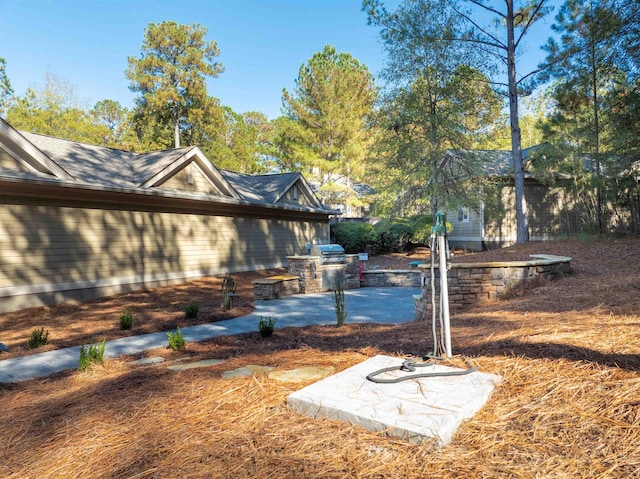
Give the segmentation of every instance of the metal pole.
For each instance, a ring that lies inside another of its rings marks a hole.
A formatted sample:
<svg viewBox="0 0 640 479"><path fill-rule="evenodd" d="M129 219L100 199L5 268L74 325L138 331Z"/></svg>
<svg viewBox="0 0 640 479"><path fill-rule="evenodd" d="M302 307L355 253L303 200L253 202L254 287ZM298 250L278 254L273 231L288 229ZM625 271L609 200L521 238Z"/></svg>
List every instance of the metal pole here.
<svg viewBox="0 0 640 479"><path fill-rule="evenodd" d="M446 237L439 234L438 239L439 262L441 306L443 315L445 346L446 357L452 357L451 339L449 310L448 289L447 269L446 246Z"/></svg>

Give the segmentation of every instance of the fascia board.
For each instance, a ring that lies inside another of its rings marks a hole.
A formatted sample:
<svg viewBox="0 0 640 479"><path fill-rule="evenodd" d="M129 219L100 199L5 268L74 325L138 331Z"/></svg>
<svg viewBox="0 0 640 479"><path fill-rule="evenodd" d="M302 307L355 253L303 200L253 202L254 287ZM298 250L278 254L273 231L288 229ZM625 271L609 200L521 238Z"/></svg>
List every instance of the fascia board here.
<svg viewBox="0 0 640 479"><path fill-rule="evenodd" d="M276 203L280 201L289 190L295 185L299 183L302 188L303 193L311 202L315 207L320 207L321 205L317 197L313 192L302 174L298 173L296 177L284 188L277 197L275 201Z"/></svg>
<svg viewBox="0 0 640 479"><path fill-rule="evenodd" d="M260 204L240 199L195 193L166 190L152 188L146 189L117 187L72 183L66 183L55 178L26 180L17 178L0 177L0 191L2 196L38 198L66 201L101 202L111 205L117 204L131 206L141 205L150 206L157 206L160 199L175 207L186 207L206 211L213 209L220 209L231 212L237 210L251 211L254 215L305 217L327 217L331 211L318 208L302 207L294 207L290 205Z"/></svg>
<svg viewBox="0 0 640 479"><path fill-rule="evenodd" d="M235 190L213 165L198 147L193 147L184 154L171 163L140 185L141 188L149 188L161 185L185 166L188 162L194 161L207 179L224 194L226 194L236 199L240 199L240 195Z"/></svg>
<svg viewBox="0 0 640 479"><path fill-rule="evenodd" d="M3 145L12 156L33 171L39 171L23 159L24 154L40 165L54 176L58 178L74 182L75 178L49 157L4 120L0 117L0 141L4 138Z"/></svg>

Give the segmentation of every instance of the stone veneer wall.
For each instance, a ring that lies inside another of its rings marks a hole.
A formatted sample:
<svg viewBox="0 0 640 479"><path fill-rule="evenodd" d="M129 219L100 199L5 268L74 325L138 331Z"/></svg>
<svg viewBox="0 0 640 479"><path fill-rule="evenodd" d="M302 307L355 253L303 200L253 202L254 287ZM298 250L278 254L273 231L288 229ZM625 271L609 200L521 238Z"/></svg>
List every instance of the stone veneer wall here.
<svg viewBox="0 0 640 479"><path fill-rule="evenodd" d="M570 264L571 258L562 256L544 255L531 255L533 260L516 262L476 263L453 263L447 273L449 304L450 309L461 309L488 300L499 298L515 288L531 282L539 278L547 280L554 280L562 277L570 272ZM431 297L431 277L429 265L419 266L422 273L422 296L415 299L416 319L430 319ZM439 289L439 272L436 265L436 294Z"/></svg>
<svg viewBox="0 0 640 479"><path fill-rule="evenodd" d="M345 290L351 289L355 289L360 288L360 262L358 254L350 254L346 256L346 265L344 277L344 284L343 286Z"/></svg>
<svg viewBox="0 0 640 479"><path fill-rule="evenodd" d="M363 272L364 280L362 286L367 287L420 287L421 283L421 271L417 270L366 270Z"/></svg>
<svg viewBox="0 0 640 479"><path fill-rule="evenodd" d="M252 281L254 296L254 300L271 300L288 296L300 293L300 282L298 276L291 276L281 275Z"/></svg>
<svg viewBox="0 0 640 479"><path fill-rule="evenodd" d="M320 258L316 256L303 255L299 256L287 256L289 274L300 278L300 294L308 294L317 293L322 291L322 275L320 269Z"/></svg>

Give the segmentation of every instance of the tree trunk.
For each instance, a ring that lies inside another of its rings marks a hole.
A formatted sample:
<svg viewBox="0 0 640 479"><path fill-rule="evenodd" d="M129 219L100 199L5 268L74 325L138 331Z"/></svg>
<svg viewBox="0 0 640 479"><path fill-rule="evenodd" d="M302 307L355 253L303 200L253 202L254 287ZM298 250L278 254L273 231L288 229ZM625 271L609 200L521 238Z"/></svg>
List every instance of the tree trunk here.
<svg viewBox="0 0 640 479"><path fill-rule="evenodd" d="M177 103L178 102L175 102L173 108L174 133L174 142L175 148L180 148L180 141L179 118L179 107Z"/></svg>
<svg viewBox="0 0 640 479"><path fill-rule="evenodd" d="M598 85L597 67L596 63L595 46L595 41L592 40L590 47L591 49L591 85L593 101L594 129L595 143L594 147L595 151L595 171L597 184L596 185L596 208L598 228L599 234L603 234L602 207L601 171L600 158L599 124Z"/></svg>
<svg viewBox="0 0 640 479"><path fill-rule="evenodd" d="M515 202L517 231L516 240L517 243L525 243L529 241L529 231L526 210L526 202L524 196L524 172L521 145L521 132L519 124L518 101L515 54L514 15L513 0L506 0L507 10L506 22L507 24L507 58L509 102L513 164L514 168Z"/></svg>

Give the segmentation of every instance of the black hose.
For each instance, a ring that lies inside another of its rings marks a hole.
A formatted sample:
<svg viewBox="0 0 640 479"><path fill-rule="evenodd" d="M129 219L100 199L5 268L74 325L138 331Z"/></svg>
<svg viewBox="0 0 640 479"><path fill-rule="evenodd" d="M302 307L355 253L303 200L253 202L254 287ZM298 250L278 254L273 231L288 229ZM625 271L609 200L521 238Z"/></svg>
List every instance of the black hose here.
<svg viewBox="0 0 640 479"><path fill-rule="evenodd" d="M403 371L414 372L416 368L432 366L436 364L436 359L439 359L431 356L425 356L430 358L428 361L420 363L413 362L409 359L406 359L401 366L397 366L380 369L366 376L366 379L372 382L384 384L395 383L411 379L437 377L460 376L469 374L478 370L477 366L472 366L469 361L465 359L465 363L469 369L463 370L441 372L421 373L390 379L380 379L375 377L384 373L398 370Z"/></svg>

